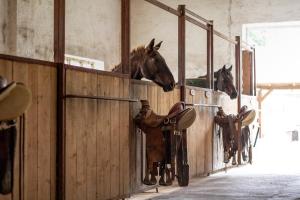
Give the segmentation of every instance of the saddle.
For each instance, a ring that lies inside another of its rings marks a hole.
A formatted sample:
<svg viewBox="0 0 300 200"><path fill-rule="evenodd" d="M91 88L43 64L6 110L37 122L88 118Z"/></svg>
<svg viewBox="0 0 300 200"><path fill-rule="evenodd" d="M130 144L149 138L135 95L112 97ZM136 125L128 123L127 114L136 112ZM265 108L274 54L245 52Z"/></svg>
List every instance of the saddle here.
<svg viewBox="0 0 300 200"><path fill-rule="evenodd" d="M184 102L179 102L173 105L173 107L172 107L167 115L160 115L156 114L152 109L151 111L149 103L147 100L141 100L142 107L140 112L135 119L135 121L144 132L147 133L146 129L160 127L165 130L172 129L177 130L175 131L180 131L187 128L191 126L194 121L196 117L196 112L194 108L184 108Z"/></svg>
<svg viewBox="0 0 300 200"><path fill-rule="evenodd" d="M20 83L12 82L8 84L6 79L0 76L0 121L5 120L13 120L17 118L23 114L28 108L31 103L32 95L30 91L24 84Z"/></svg>

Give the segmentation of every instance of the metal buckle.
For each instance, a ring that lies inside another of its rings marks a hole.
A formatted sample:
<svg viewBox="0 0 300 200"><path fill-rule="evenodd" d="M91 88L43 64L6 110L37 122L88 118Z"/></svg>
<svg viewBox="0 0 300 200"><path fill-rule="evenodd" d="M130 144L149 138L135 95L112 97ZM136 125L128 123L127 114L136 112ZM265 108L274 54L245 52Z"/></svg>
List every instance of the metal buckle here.
<svg viewBox="0 0 300 200"><path fill-rule="evenodd" d="M170 119L169 118L165 118L164 120L164 124L168 124L170 121Z"/></svg>
<svg viewBox="0 0 300 200"><path fill-rule="evenodd" d="M176 124L176 117L174 117L174 118L170 120L171 125L172 124Z"/></svg>

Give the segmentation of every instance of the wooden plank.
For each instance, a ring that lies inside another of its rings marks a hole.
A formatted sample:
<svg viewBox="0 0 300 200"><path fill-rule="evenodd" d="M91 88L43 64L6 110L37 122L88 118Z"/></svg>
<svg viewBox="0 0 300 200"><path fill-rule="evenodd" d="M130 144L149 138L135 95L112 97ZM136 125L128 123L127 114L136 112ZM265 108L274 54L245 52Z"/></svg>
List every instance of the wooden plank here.
<svg viewBox="0 0 300 200"><path fill-rule="evenodd" d="M120 131L119 129L120 135L120 195L124 195L129 194L129 182L130 178L129 169L129 102L120 102L120 109L119 113L120 117ZM124 88L120 92L120 96L123 97L129 97L129 79L122 79L120 82L120 88Z"/></svg>
<svg viewBox="0 0 300 200"><path fill-rule="evenodd" d="M50 171L51 161L50 140L50 133L51 135L50 126L50 119L51 115L50 111L51 99L50 100L51 83L50 68L42 67L38 66L38 76L37 74L38 82L37 91L38 93L37 101L38 101L37 109L38 113L37 120L38 124L37 135L37 164L38 172L37 176L38 182L38 191L37 198L40 199L42 198L46 200L50 200L50 181L51 169Z"/></svg>
<svg viewBox="0 0 300 200"><path fill-rule="evenodd" d="M21 82L25 83L31 91L32 95L32 103L27 112L26 119L25 131L24 140L24 200L38 200L38 155L38 68L34 65L29 65L22 63L14 62L14 79Z"/></svg>
<svg viewBox="0 0 300 200"><path fill-rule="evenodd" d="M56 124L56 117L57 119L56 112L56 107L57 87L57 81L56 79L57 75L57 71L55 68L51 68L50 75L51 78L50 83L51 87L49 92L51 93L50 96L51 101L50 102L50 163L51 161L50 172L50 198L51 200L55 200L56 198L56 143L56 129L57 131Z"/></svg>
<svg viewBox="0 0 300 200"><path fill-rule="evenodd" d="M119 106L120 108L119 102L115 101L111 102L110 103L110 108L111 116L110 120L111 124L111 150L110 148L111 155L110 153L111 159L111 169L110 173L111 179L111 185L110 189L111 193L111 197L114 198L118 197L120 193L120 145L119 147L120 141L120 125ZM119 96L120 86L120 82L119 78L113 78L110 83L111 90L110 93L112 96L117 97Z"/></svg>
<svg viewBox="0 0 300 200"><path fill-rule="evenodd" d="M84 100L84 109L86 112L84 118L84 123L85 131L87 135L87 151L86 149L87 154L86 156L87 160L87 164L86 171L87 181L86 185L87 189L87 200L96 200L97 189L96 184L97 186L97 150L96 152L97 146L97 100L93 100L87 99L88 100ZM95 95L97 95L97 77L95 75L89 76L91 75L86 74L86 82L85 86L89 88L91 93L96 93Z"/></svg>
<svg viewBox="0 0 300 200"><path fill-rule="evenodd" d="M78 116L76 119L76 110L81 108L78 108L78 103L81 101L77 99L67 99L66 102L66 159L65 164L66 162L65 177L65 200L76 200L77 190L76 184L77 180L77 142L76 133L80 120L79 122ZM66 91L74 91L78 83L75 80L79 79L78 74L67 71L66 82Z"/></svg>
<svg viewBox="0 0 300 200"><path fill-rule="evenodd" d="M251 92L252 82L251 78L252 76L252 52L247 50L243 50L245 51L242 51L242 71L243 69L242 77L242 81L243 85L242 86L242 90L243 94L251 95L252 91Z"/></svg>
<svg viewBox="0 0 300 200"><path fill-rule="evenodd" d="M111 140L110 128L111 124L110 121L111 117L110 106L110 101L100 100L98 103L98 111L97 116L98 114L97 120L98 118L97 124L99 125L97 128L97 198L102 199L107 199L111 197L110 192L111 179L110 178L110 166L111 166L110 162ZM111 77L106 76L98 75L98 95L103 95L101 96L109 95L110 88L106 86L110 83Z"/></svg>

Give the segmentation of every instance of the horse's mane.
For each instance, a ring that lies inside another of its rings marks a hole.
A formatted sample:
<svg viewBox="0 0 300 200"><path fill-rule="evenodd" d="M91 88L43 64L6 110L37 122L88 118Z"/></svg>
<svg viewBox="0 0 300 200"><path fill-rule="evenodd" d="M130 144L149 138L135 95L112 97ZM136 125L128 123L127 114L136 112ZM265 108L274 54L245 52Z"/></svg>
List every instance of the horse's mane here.
<svg viewBox="0 0 300 200"><path fill-rule="evenodd" d="M145 51L145 46L140 46L132 50L130 54L130 58L131 62L135 60L144 60L140 58L144 57ZM122 62L121 62L112 69L112 72L121 72L122 70Z"/></svg>

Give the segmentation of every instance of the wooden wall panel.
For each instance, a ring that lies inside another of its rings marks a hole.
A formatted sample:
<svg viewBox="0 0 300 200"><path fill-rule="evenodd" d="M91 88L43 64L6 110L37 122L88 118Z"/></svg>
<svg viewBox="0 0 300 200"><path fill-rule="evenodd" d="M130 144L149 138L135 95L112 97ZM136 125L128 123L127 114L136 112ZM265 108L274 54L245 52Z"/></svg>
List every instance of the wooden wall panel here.
<svg viewBox="0 0 300 200"><path fill-rule="evenodd" d="M0 196L0 199L11 199L15 200L20 199L28 199L32 200L37 199L55 199L55 163L56 153L55 149L56 127L56 69L53 67L12 61L0 60L0 75L6 77L10 81L23 82L32 91L32 104L26 112L25 131L24 137L21 142L20 130L18 125L17 142L15 151L14 184L13 193L5 196Z"/></svg>
<svg viewBox="0 0 300 200"><path fill-rule="evenodd" d="M83 199L85 200L121 198L129 194L129 102L114 100L99 100L76 98L67 99L66 124L67 125L66 132L66 193L65 195L66 199ZM129 98L129 79L109 76L72 70L67 70L67 94L96 96L119 97Z"/></svg>

